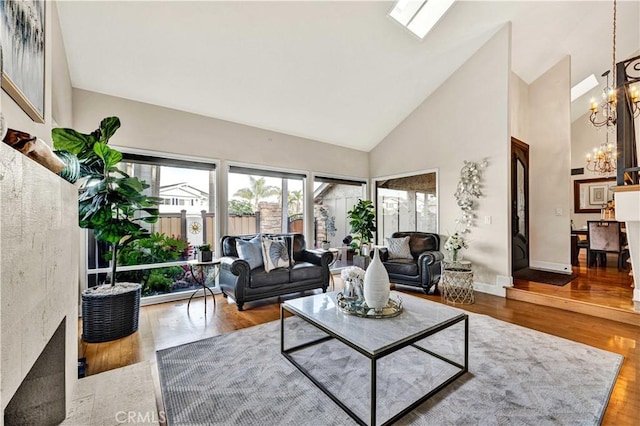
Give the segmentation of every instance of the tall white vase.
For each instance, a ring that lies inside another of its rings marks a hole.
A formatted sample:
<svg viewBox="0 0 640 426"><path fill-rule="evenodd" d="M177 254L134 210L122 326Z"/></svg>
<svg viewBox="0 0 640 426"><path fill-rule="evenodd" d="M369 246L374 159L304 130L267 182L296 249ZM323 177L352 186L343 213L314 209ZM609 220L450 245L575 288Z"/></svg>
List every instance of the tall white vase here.
<svg viewBox="0 0 640 426"><path fill-rule="evenodd" d="M367 306L374 309L381 309L385 307L389 299L390 289L389 277L385 267L381 261L379 254L379 250L376 246L374 250L374 256L372 261L366 269L364 280L364 296Z"/></svg>

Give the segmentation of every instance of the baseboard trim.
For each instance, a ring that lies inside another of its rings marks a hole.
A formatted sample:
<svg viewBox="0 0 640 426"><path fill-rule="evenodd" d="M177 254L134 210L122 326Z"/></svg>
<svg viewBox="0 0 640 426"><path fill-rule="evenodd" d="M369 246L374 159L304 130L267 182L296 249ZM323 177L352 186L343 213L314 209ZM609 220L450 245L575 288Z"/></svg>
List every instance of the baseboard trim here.
<svg viewBox="0 0 640 426"><path fill-rule="evenodd" d="M484 283L474 282L473 286L475 291L476 291L501 297L506 297L506 290L504 286L493 285Z"/></svg>
<svg viewBox="0 0 640 426"><path fill-rule="evenodd" d="M633 294L633 301L637 301L640 302L640 288L635 288Z"/></svg>
<svg viewBox="0 0 640 426"><path fill-rule="evenodd" d="M533 261L530 263L530 267L537 269L545 270L553 272L569 274L573 273L572 272L572 266L569 264L564 264L549 262Z"/></svg>
<svg viewBox="0 0 640 426"><path fill-rule="evenodd" d="M496 278L496 285L501 288L504 287L512 287L513 285L513 277L511 276L507 276L497 275Z"/></svg>

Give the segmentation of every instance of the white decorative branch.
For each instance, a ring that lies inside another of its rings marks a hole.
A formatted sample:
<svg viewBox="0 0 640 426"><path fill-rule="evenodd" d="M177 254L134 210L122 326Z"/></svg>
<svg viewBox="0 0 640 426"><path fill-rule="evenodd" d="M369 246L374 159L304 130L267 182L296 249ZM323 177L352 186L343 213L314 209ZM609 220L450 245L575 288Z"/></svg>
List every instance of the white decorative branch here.
<svg viewBox="0 0 640 426"><path fill-rule="evenodd" d="M478 163L465 161L460 173L460 179L456 191L454 195L461 210L461 215L456 221L459 233L465 234L471 232L471 227L475 226L475 220L477 216L475 212L477 205L476 201L482 196L482 173L488 165L487 159Z"/></svg>

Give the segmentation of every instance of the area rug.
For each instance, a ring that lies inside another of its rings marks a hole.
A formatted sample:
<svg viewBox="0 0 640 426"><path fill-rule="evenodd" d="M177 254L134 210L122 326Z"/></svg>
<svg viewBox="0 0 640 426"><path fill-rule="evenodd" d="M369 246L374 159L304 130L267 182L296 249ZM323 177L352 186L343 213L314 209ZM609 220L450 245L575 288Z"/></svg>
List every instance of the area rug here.
<svg viewBox="0 0 640 426"><path fill-rule="evenodd" d="M455 425L464 424L541 425L552 424L595 425L600 423L622 362L623 356L497 320L487 316L470 313L469 371L397 422L402 425ZM269 323L159 351L157 357L166 416L170 425L353 425L354 421L280 354L280 321ZM296 352L296 360L306 366L348 406L366 418L369 387L368 360L358 353L334 340ZM411 388L426 385L446 373L445 363L408 346L397 354L380 359L378 371L378 398L384 400L384 407L378 406L378 415L383 421L415 399ZM463 351L462 322L458 330L455 326L418 343L443 355L454 357ZM286 320L287 334L287 346L318 336L319 331L295 316Z"/></svg>
<svg viewBox="0 0 640 426"><path fill-rule="evenodd" d="M523 268L513 273L514 279L518 279L540 283L550 284L557 286L564 286L578 276L574 274L565 274L529 268Z"/></svg>

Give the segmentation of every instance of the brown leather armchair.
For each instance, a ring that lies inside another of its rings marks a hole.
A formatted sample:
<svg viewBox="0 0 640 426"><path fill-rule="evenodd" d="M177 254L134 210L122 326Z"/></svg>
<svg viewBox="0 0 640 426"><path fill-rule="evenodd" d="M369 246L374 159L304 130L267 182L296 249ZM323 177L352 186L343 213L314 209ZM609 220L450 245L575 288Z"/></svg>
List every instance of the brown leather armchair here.
<svg viewBox="0 0 640 426"><path fill-rule="evenodd" d="M440 279L441 271L441 262L444 258L443 254L439 251L440 243L439 234L419 232L396 232L392 234L391 238L402 238L406 236L410 236L409 243L410 249L413 259L390 259L388 249L384 247L380 249L380 254L381 260L389 275L390 282L398 284L420 287L427 294L437 292L437 286Z"/></svg>

